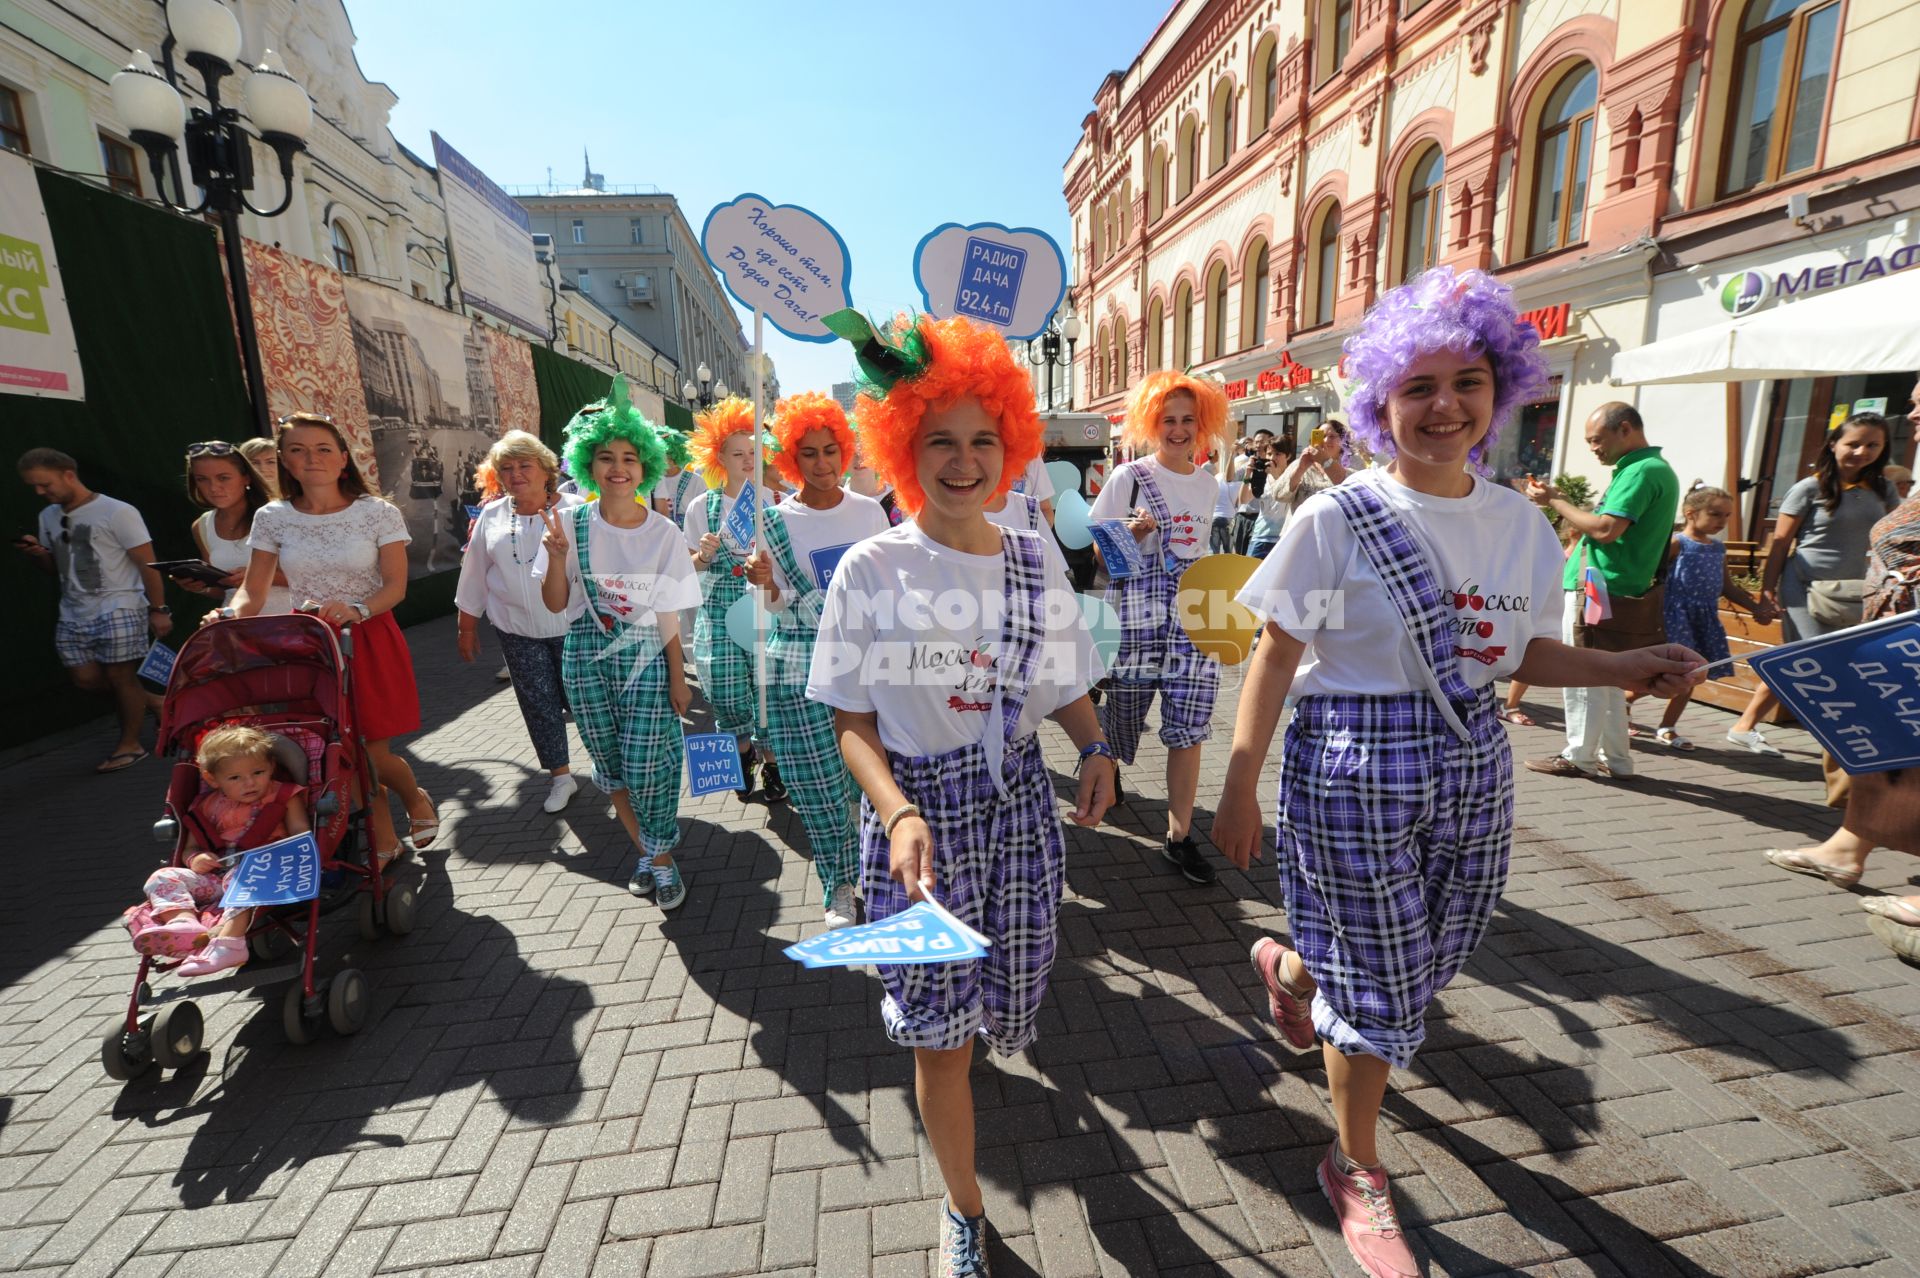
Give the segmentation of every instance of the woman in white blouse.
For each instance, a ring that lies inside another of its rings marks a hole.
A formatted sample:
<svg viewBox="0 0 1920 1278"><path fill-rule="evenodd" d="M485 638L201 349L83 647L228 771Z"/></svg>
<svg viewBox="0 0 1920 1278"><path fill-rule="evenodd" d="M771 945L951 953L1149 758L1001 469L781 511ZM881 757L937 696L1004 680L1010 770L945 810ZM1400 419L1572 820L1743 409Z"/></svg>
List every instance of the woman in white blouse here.
<svg viewBox="0 0 1920 1278"><path fill-rule="evenodd" d="M584 599L573 600L564 612L551 612L540 598L545 565L543 512L579 505L580 497L559 493L559 458L533 434L513 429L494 444L487 457L505 494L485 506L473 523L455 597L458 614L458 644L462 659L472 663L481 651L477 624L484 613L498 636L517 700L540 764L552 777L543 809L552 814L564 809L578 788L571 771L565 717L567 702L561 676L565 633L584 606Z"/></svg>

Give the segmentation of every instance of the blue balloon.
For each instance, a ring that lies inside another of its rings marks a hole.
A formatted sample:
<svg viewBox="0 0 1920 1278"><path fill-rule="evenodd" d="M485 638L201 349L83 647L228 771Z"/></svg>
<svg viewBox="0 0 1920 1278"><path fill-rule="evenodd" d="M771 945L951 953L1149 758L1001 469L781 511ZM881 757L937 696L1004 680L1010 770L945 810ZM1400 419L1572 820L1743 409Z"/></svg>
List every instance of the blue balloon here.
<svg viewBox="0 0 1920 1278"><path fill-rule="evenodd" d="M1045 471L1051 482L1055 493L1056 515L1059 500L1065 493L1078 491L1081 484L1079 470L1069 461L1055 461L1045 464Z"/></svg>
<svg viewBox="0 0 1920 1278"><path fill-rule="evenodd" d="M754 612L754 590L750 588L728 608L725 618L725 631L728 638L739 647L750 654L756 652L756 634Z"/></svg>
<svg viewBox="0 0 1920 1278"><path fill-rule="evenodd" d="M1058 495L1055 500L1054 532L1061 545L1069 549L1084 549L1094 542L1090 524L1090 505L1077 490L1068 490Z"/></svg>
<svg viewBox="0 0 1920 1278"><path fill-rule="evenodd" d="M1120 645L1122 629L1118 611L1101 596L1083 593L1078 596L1083 616L1104 665L1110 667L1116 656Z"/></svg>

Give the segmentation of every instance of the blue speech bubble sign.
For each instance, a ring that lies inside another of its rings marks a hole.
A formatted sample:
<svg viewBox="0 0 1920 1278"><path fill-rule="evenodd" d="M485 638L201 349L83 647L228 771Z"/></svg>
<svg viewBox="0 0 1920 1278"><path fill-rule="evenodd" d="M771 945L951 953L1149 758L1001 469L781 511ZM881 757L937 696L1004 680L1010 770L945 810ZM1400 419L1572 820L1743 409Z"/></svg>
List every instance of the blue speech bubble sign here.
<svg viewBox="0 0 1920 1278"><path fill-rule="evenodd" d="M816 214L798 205L778 205L756 193L745 193L710 210L700 235L704 254L739 303L762 314L782 332L798 340L823 343L837 340L819 318L850 306L851 256L841 235Z"/></svg>
<svg viewBox="0 0 1920 1278"><path fill-rule="evenodd" d="M1010 228L997 223L960 224L948 222L928 233L915 249L914 268L924 311L942 319L963 315L1002 329L1009 339L1022 340L1040 335L1064 296L1066 281L1065 259L1057 242L1044 232L1032 227Z"/></svg>

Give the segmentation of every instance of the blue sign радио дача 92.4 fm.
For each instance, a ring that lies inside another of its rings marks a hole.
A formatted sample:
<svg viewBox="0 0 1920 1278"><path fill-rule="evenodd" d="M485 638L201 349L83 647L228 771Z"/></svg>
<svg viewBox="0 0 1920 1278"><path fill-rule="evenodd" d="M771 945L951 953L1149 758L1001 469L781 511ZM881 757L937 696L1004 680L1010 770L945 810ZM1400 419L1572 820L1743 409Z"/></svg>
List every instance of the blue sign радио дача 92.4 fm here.
<svg viewBox="0 0 1920 1278"><path fill-rule="evenodd" d="M1011 323L1027 261L1027 251L1018 247L971 236L967 238L954 307L956 313L1003 326Z"/></svg>

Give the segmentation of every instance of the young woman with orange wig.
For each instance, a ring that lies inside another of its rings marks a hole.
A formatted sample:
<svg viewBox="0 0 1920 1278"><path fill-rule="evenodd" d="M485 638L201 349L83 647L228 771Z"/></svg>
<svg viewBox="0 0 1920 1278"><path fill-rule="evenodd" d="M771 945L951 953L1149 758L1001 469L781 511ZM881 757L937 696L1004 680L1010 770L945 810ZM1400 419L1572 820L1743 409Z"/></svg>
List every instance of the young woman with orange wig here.
<svg viewBox="0 0 1920 1278"><path fill-rule="evenodd" d="M806 697L806 685L826 591L838 562L852 545L889 528L887 516L875 499L846 491L842 484L856 451L853 433L841 405L825 395L809 391L778 402L773 421L775 465L797 491L766 512L764 540L747 564L746 581L765 592L776 623L768 647L769 734L792 805L801 816L824 895L825 920L830 928L856 923L859 839L852 815L856 792L835 738L832 708Z"/></svg>
<svg viewBox="0 0 1920 1278"><path fill-rule="evenodd" d="M1168 828L1162 855L1191 882L1206 886L1218 877L1199 850L1192 833L1192 812L1197 789L1202 745L1209 737L1219 678L1219 663L1195 650L1178 619L1174 599L1186 567L1207 552L1218 484L1202 465L1227 446L1227 400L1218 384L1182 373L1163 371L1147 375L1131 398L1122 432L1123 446L1144 456L1115 470L1092 505L1091 521L1119 521L1139 546L1142 570L1115 582L1109 595L1120 615L1122 635L1100 716L1120 763L1132 764L1150 703L1160 696L1160 738L1167 747Z"/></svg>
<svg viewBox="0 0 1920 1278"><path fill-rule="evenodd" d="M725 530L739 499L751 485L756 467L753 406L744 398L728 397L698 416L696 429L689 442L689 468L703 475L710 487L703 497L696 495L682 514L683 531L699 573L704 600L695 621L693 655L703 691L715 713L715 732L729 733L742 740L741 757L746 787L738 796L745 802L754 788L754 765L760 762L762 795L770 803L785 799L786 791L759 727L755 656L739 647L726 635L727 610L745 594L744 572L751 545ZM761 506L770 504L765 490L752 496Z"/></svg>
<svg viewBox="0 0 1920 1278"><path fill-rule="evenodd" d="M825 323L854 342L864 389L857 409L864 453L913 518L851 547L832 576L806 694L834 708L840 749L862 792L861 861L868 917L885 920L930 895L992 942L983 958L935 965L882 965L884 1026L893 1042L914 1049L919 1111L949 1193L941 1217L943 1274L986 1274L984 1208L975 1169L973 1106L968 1074L976 1035L1004 1055L1031 1045L1056 946L1058 910L1064 884L1064 836L1036 731L1046 716L1061 724L1082 752L1075 822L1097 824L1111 798L1111 760L1088 695L1100 664L1051 536L989 524L982 507L1006 490L1042 447L1030 382L997 333L968 319L903 319L878 334L857 312L837 312Z"/></svg>

